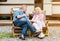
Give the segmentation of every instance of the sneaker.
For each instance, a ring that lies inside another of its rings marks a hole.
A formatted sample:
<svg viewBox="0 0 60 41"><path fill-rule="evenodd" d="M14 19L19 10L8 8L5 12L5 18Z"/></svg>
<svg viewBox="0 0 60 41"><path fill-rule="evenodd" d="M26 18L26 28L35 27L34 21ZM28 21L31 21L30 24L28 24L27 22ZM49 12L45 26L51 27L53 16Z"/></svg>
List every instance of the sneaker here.
<svg viewBox="0 0 60 41"><path fill-rule="evenodd" d="M44 32L41 32L38 36L38 38L42 39L43 38L46 36L42 33Z"/></svg>
<svg viewBox="0 0 60 41"><path fill-rule="evenodd" d="M18 38L24 40L25 40L25 39L24 35L22 35Z"/></svg>

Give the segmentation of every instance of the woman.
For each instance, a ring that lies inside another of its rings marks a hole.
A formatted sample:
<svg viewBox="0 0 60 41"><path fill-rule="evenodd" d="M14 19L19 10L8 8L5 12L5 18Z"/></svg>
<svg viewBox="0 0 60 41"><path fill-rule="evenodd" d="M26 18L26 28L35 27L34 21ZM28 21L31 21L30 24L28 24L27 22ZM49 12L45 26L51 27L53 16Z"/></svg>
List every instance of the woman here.
<svg viewBox="0 0 60 41"><path fill-rule="evenodd" d="M36 29L36 32L42 32L37 36L40 38L44 37L45 36L42 31L42 28L45 27L44 16L44 15L40 7L36 7L34 11L34 15L31 21L34 22L33 25Z"/></svg>

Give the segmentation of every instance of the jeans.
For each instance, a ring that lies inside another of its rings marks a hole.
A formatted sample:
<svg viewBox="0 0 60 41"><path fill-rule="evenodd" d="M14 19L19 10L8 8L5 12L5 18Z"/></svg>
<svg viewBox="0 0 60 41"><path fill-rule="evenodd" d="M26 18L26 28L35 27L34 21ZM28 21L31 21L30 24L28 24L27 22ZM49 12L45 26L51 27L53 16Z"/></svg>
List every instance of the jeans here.
<svg viewBox="0 0 60 41"><path fill-rule="evenodd" d="M35 26L34 28L26 15L25 17L14 21L15 26L19 26L18 27L22 26L22 30L23 28L22 33L24 35L26 35L28 29L31 29L29 30L33 33L36 31Z"/></svg>
<svg viewBox="0 0 60 41"><path fill-rule="evenodd" d="M26 15L25 18L27 23L28 29L31 29L29 30L33 33L35 33L36 30L34 26L32 26L32 24L29 20L29 19Z"/></svg>

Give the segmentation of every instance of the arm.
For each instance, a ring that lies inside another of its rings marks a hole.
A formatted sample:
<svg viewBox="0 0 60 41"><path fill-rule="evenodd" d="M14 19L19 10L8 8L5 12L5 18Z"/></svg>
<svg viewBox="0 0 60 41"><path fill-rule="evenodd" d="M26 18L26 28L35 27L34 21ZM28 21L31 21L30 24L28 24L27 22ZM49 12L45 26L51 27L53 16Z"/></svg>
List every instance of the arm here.
<svg viewBox="0 0 60 41"><path fill-rule="evenodd" d="M24 14L22 15L18 15L17 18L22 18L27 15Z"/></svg>
<svg viewBox="0 0 60 41"><path fill-rule="evenodd" d="M36 16L34 15L31 21L32 22L36 22L36 18L35 20Z"/></svg>
<svg viewBox="0 0 60 41"><path fill-rule="evenodd" d="M21 11L16 11L15 13L14 11L14 16L17 18L22 18L27 15L24 14L22 15L23 12ZM20 14L21 14L21 15L20 16Z"/></svg>
<svg viewBox="0 0 60 41"><path fill-rule="evenodd" d="M39 20L42 21L43 21L44 15L42 13L39 17Z"/></svg>

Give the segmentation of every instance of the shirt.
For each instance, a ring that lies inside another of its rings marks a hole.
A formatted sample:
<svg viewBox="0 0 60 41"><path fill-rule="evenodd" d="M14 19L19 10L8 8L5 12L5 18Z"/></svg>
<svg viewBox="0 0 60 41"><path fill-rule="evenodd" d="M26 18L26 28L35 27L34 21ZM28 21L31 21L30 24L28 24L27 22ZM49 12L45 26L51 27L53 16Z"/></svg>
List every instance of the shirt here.
<svg viewBox="0 0 60 41"><path fill-rule="evenodd" d="M17 10L19 11L15 11L13 15L13 21L17 20L18 19L17 16L20 15L24 14L23 10Z"/></svg>
<svg viewBox="0 0 60 41"><path fill-rule="evenodd" d="M31 19L37 21L38 20L39 21L43 21L44 15L42 14L34 14L33 18Z"/></svg>

